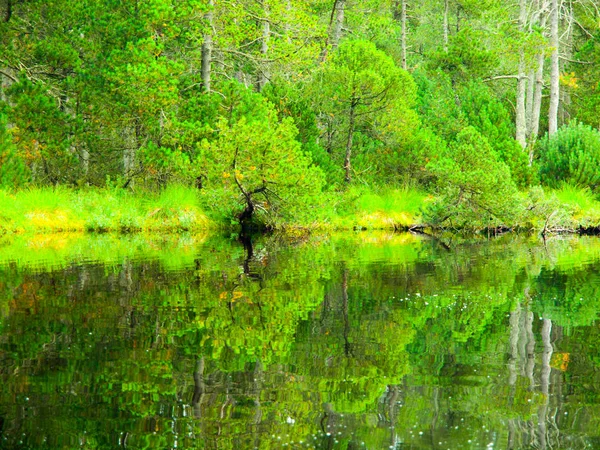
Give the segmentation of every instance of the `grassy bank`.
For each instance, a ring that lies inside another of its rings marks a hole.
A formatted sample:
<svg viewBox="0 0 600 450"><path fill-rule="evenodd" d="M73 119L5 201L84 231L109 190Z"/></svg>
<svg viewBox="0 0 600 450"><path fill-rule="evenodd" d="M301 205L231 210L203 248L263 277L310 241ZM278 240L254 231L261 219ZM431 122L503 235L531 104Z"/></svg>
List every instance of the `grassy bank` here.
<svg viewBox="0 0 600 450"><path fill-rule="evenodd" d="M432 197L421 190L407 187L401 188L382 188L374 190L354 187L342 192L334 192L325 194L320 206L314 213L313 218L301 224L295 223L283 224L291 228L298 225L315 230L347 230L351 229L370 230L398 230L407 229L421 222L421 215L423 209Z"/></svg>
<svg viewBox="0 0 600 450"><path fill-rule="evenodd" d="M76 232L166 232L201 231L211 229L224 229L235 227L234 212L225 215L223 210L199 194L198 190L179 186L172 186L159 193L139 193L118 189L97 189L33 188L14 192L0 191L0 234ZM420 191L409 189L389 189L375 192L370 190L354 188L342 193L332 193L324 195L314 213L297 220L278 218L268 224L277 229L307 229L330 230L363 229L396 229L408 227L419 222L419 215L427 196Z"/></svg>
<svg viewBox="0 0 600 450"><path fill-rule="evenodd" d="M33 188L14 192L0 191L0 234L76 232L114 232L119 233L152 232L156 233L197 232L219 229L235 229L234 212L224 214L223 209L208 200L196 189L179 186L171 186L159 193L135 192L119 189L99 189ZM424 224L423 212L434 199L431 195L413 188L382 188L375 190L353 187L343 192L326 193L315 208L301 217L283 220L280 216L268 224L274 228L291 231L299 229L323 231L362 229L375 230L401 230ZM525 193L515 223L507 223L506 227L534 231L574 231L581 228L590 229L600 226L600 203L590 190L564 186L559 189Z"/></svg>
<svg viewBox="0 0 600 450"><path fill-rule="evenodd" d="M195 192L189 189L173 185L159 194L138 194L122 190L99 189L71 190L63 188L44 188L28 189L12 193L0 190L0 234L34 232L75 232L79 231L98 232L129 232L150 231L154 232L193 231L205 230L216 226L200 208Z"/></svg>

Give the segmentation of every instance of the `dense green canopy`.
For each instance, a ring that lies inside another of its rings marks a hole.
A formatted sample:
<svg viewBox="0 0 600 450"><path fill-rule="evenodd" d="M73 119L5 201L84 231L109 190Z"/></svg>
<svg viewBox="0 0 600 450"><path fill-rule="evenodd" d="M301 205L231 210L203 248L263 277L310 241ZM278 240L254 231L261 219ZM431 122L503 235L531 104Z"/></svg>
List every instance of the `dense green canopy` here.
<svg viewBox="0 0 600 450"><path fill-rule="evenodd" d="M598 128L598 9L592 0L557 4L549 0L523 0L519 2L375 0L243 0L235 2L208 0L5 0L0 3L0 163L0 182L6 189L22 185L114 186L158 190L173 182L202 188L205 207L232 219L262 210L265 221L287 220L318 205L329 204L320 194L345 188L348 183L375 188L413 183L433 193L439 173L429 162L438 158L453 159L465 129L475 129L487 142L473 150L505 164L515 185L522 190L537 183L538 156L542 153L542 182L586 182L590 179L566 175L562 164L547 160L556 128L574 121ZM588 138L584 151L596 155L599 143ZM570 133L574 136L591 134L577 126ZM469 171L455 160L452 170ZM235 187L241 176L247 181Z"/></svg>

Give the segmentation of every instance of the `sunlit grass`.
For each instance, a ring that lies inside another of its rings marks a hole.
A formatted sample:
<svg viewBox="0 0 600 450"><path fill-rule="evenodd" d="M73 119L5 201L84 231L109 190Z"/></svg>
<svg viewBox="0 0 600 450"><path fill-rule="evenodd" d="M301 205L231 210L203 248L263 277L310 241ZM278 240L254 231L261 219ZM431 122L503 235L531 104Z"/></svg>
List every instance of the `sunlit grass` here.
<svg viewBox="0 0 600 450"><path fill-rule="evenodd" d="M173 186L158 194L134 193L123 190L99 189L70 190L65 188L39 188L22 190L15 193L0 190L0 233L87 231L102 232L173 231L194 231L207 229L216 226L205 215L200 206L195 189L178 186Z"/></svg>
<svg viewBox="0 0 600 450"><path fill-rule="evenodd" d="M600 223L600 203L597 198L589 188L581 188L572 186L564 183L560 188L554 191L554 194L560 203L569 209L574 219L579 225L584 227L593 226L598 226Z"/></svg>
<svg viewBox="0 0 600 450"><path fill-rule="evenodd" d="M430 197L425 193L413 187L390 188L386 187L375 190L361 187L352 187L342 192L328 194L324 207L319 212L319 217L316 228L347 229L357 228L362 229L406 229L420 222L421 210Z"/></svg>
<svg viewBox="0 0 600 450"><path fill-rule="evenodd" d="M158 193L134 192L118 189L102 189L32 188L16 192L0 191L0 234L40 232L45 233L68 232L119 232L123 233L149 231L194 231L210 229L229 223L225 218L209 217L204 213L197 189L174 185ZM413 188L390 188L374 191L361 187L353 187L344 191L325 194L320 208L307 216L311 222L303 223L288 223L285 228L304 227L315 229L397 229L406 228L418 222L421 208L426 200L426 194Z"/></svg>
<svg viewBox="0 0 600 450"><path fill-rule="evenodd" d="M133 192L121 189L104 189L32 188L14 192L0 190L0 234L76 232L196 232L210 229L231 227L231 217L220 217L212 212L210 216L204 211L202 200L196 189L173 184L159 193ZM290 218L285 222L275 222L274 227L292 232L296 230L320 230L325 231L358 229L381 230L403 230L421 223L421 211L433 197L420 189L411 186L370 188L359 186L353 186L343 190L324 193L322 199L303 215ZM564 210L565 229L576 227L595 227L600 225L600 202L590 189L565 185L546 194L557 203L556 209ZM538 225L545 223L542 217Z"/></svg>

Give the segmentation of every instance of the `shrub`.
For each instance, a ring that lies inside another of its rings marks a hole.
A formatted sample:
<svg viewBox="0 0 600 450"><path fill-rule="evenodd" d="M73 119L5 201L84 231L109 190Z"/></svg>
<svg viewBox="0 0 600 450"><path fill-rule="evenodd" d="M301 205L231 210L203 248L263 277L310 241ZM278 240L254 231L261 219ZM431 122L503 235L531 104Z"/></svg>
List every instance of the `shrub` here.
<svg viewBox="0 0 600 450"><path fill-rule="evenodd" d="M580 187L588 187L596 192L600 186L600 132L592 127L578 123L572 123L563 127L551 137L546 136L539 144L539 169L541 181L550 187L557 187L563 182Z"/></svg>
<svg viewBox="0 0 600 450"><path fill-rule="evenodd" d="M265 114L251 122L243 118L232 124L224 119L218 123L218 139L210 143L205 141L202 145L202 150L196 162L201 171L206 174L206 187L202 193L205 204L222 216L236 217L242 224L263 224L272 225L293 218L297 219L308 212L321 193L324 178L321 170L313 165L309 155L302 151L301 144L296 141L297 130L290 118L279 120L273 108L268 104Z"/></svg>
<svg viewBox="0 0 600 450"><path fill-rule="evenodd" d="M472 81L461 91L461 102L463 111L468 119L468 123L484 136L495 151L499 159L509 167L513 180L519 188L525 188L534 183L534 172L530 166L528 155L514 138L515 134L514 122L504 104L498 100L488 86L481 82Z"/></svg>
<svg viewBox="0 0 600 450"><path fill-rule="evenodd" d="M460 228L482 228L503 225L514 216L518 207L517 191L506 164L501 162L485 138L472 127L468 127L459 133L456 142L452 144L447 152L429 164L428 168L437 179L438 199L427 208L424 218L433 226L448 226Z"/></svg>

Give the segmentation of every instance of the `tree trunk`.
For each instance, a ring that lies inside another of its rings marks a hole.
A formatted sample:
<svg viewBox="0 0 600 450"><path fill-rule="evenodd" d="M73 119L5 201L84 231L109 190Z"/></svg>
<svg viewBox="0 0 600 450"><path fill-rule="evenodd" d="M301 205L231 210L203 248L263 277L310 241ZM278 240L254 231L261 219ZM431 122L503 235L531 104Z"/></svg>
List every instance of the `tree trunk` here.
<svg viewBox="0 0 600 450"><path fill-rule="evenodd" d="M86 144L84 143L83 142L81 149L81 160L82 172L85 178L87 176L89 172L89 160L90 156L89 151Z"/></svg>
<svg viewBox="0 0 600 450"><path fill-rule="evenodd" d="M261 45L261 55L264 61L262 65L259 69L258 84L257 89L260 93L270 78L270 74L268 70L266 61L269 48L269 43L271 31L271 27L269 15L269 6L266 0L263 0L263 10L264 16L262 27L263 29Z"/></svg>
<svg viewBox="0 0 600 450"><path fill-rule="evenodd" d="M12 0L6 0L4 10L3 18L3 22L7 23L10 21L12 14Z"/></svg>
<svg viewBox="0 0 600 450"><path fill-rule="evenodd" d="M332 30L331 42L331 46L332 50L337 49L341 38L345 17L345 12L346 0L337 0L336 5L334 26Z"/></svg>
<svg viewBox="0 0 600 450"><path fill-rule="evenodd" d="M526 134L528 141L531 133L532 126L533 106L533 101L535 89L535 70L531 69L528 75L527 85L526 106L526 110L525 114L526 118Z"/></svg>
<svg viewBox="0 0 600 450"><path fill-rule="evenodd" d="M205 16L205 19L207 23L208 32L204 34L201 55L201 74L204 91L208 93L211 91L211 70L212 60L213 42L212 33L213 35L214 0L209 0L208 5L209 9Z"/></svg>
<svg viewBox="0 0 600 450"><path fill-rule="evenodd" d="M345 182L350 183L352 178L351 167L351 157L353 141L353 137L355 122L355 112L356 104L354 100L353 100L350 107L349 120L349 125L347 138L345 159L344 163L345 175Z"/></svg>
<svg viewBox="0 0 600 450"><path fill-rule="evenodd" d="M0 102L4 102L8 104L9 100L7 93L7 91L13 83L17 82L17 76L14 71L7 67L3 67L5 68L0 69ZM14 127L14 123L9 122L5 125L8 130Z"/></svg>
<svg viewBox="0 0 600 450"><path fill-rule="evenodd" d="M456 15L456 24L455 31L457 35L460 31L460 19L461 5L459 4L457 4Z"/></svg>
<svg viewBox="0 0 600 450"><path fill-rule="evenodd" d="M333 52L338 47L344 22L346 0L335 0L333 6L331 13L326 43L320 58L321 62L326 60L330 48Z"/></svg>
<svg viewBox="0 0 600 450"><path fill-rule="evenodd" d="M521 306L519 302L513 311L511 311L509 320L510 326L509 342L510 346L510 357L508 362L509 376L509 386L511 386L509 401L509 406L512 406L514 399L514 387L516 383L518 374L516 369L517 365L518 357L519 330L519 326L521 315Z"/></svg>
<svg viewBox="0 0 600 450"><path fill-rule="evenodd" d="M407 17L407 7L406 0L401 0L401 41L402 63L402 68L407 71L407 29L406 25Z"/></svg>
<svg viewBox="0 0 600 450"><path fill-rule="evenodd" d="M542 96L544 83L544 75L545 53L543 48L537 56L537 66L535 76L535 83L533 99L531 123L529 137L529 155L530 165L532 164L533 158L533 150L538 137L541 113ZM547 22L547 16L541 12L546 6L545 2L539 5L540 14L542 15L539 21L539 25L542 30L545 29Z"/></svg>
<svg viewBox="0 0 600 450"><path fill-rule="evenodd" d="M551 57L550 104L549 111L549 136L555 134L558 128L558 115L560 92L559 48L559 4L558 0L552 0L551 21L550 27L552 52Z"/></svg>
<svg viewBox="0 0 600 450"><path fill-rule="evenodd" d="M332 31L333 31L331 38L331 49L334 50L337 48L340 43L340 39L342 38L342 29L344 26L344 16L346 12L346 0L338 0L336 4L335 19L335 24Z"/></svg>
<svg viewBox="0 0 600 450"><path fill-rule="evenodd" d="M533 326L534 314L529 310L530 306L528 304L527 308L528 310L525 316L526 345L526 360L525 371L526 375L529 380L530 384L530 389L533 391L535 388L535 380L534 376L535 360L535 338L533 330Z"/></svg>
<svg viewBox="0 0 600 450"><path fill-rule="evenodd" d="M124 178L127 180L125 185L130 185L132 182L131 177L132 179L134 168L136 163L135 159L136 159L137 142L135 126L125 126L123 130L122 134L125 147L123 153L123 162Z"/></svg>
<svg viewBox="0 0 600 450"><path fill-rule="evenodd" d="M535 83L533 99L532 113L530 137L531 145L536 142L539 132L542 97L544 82L544 66L545 56L543 51L537 55L537 68L535 76Z"/></svg>
<svg viewBox="0 0 600 450"><path fill-rule="evenodd" d="M444 0L444 4L443 25L443 35L444 49L447 53L448 50L449 42L449 18L448 20L449 12L449 0Z"/></svg>
<svg viewBox="0 0 600 450"><path fill-rule="evenodd" d="M293 20L292 17L292 7L291 0L286 0L285 7L285 21L283 26L284 30L284 35L286 36L286 40L288 44L292 42L291 38L289 33L290 29L289 23Z"/></svg>
<svg viewBox="0 0 600 450"><path fill-rule="evenodd" d="M565 29L562 34L563 38L562 53L566 61L573 59L573 26L575 21L573 7L572 3L568 1L566 9L566 16L564 17ZM571 92L569 86L565 86L560 92L559 115L559 120L561 124L567 123L570 119L569 108L571 104Z"/></svg>
<svg viewBox="0 0 600 450"><path fill-rule="evenodd" d="M5 73L8 74L9 72L8 68L4 68L0 70L0 101L4 102L8 102L8 99L6 93L7 90L10 86L12 80L7 76L6 77Z"/></svg>
<svg viewBox="0 0 600 450"><path fill-rule="evenodd" d="M352 356L352 346L349 339L350 329L350 324L348 310L348 269L344 267L342 277L342 311L344 323L344 330L343 334L344 342L344 353L346 357Z"/></svg>
<svg viewBox="0 0 600 450"><path fill-rule="evenodd" d="M262 362L258 360L255 365L254 373L253 374L254 384L253 388L254 392L255 412L253 423L256 429L261 423L263 412L260 398L263 389L264 369ZM259 444L258 440L257 440L256 444ZM256 445L257 449L260 445ZM256 438L258 439L258 435Z"/></svg>
<svg viewBox="0 0 600 450"><path fill-rule="evenodd" d="M526 106L527 78L526 74L524 72L525 63L524 62L524 57L522 54L519 66L519 71L517 87L516 106L516 140L524 150L527 144L526 135L527 131L526 124Z"/></svg>
<svg viewBox="0 0 600 450"><path fill-rule="evenodd" d="M518 73L517 91L516 100L516 139L524 150L527 144L526 137L527 132L526 121L526 103L527 81L525 62L525 52L524 43L521 43L520 50L520 55ZM527 9L525 0L520 0L519 21L519 29L521 33L525 33L525 28L527 17Z"/></svg>

